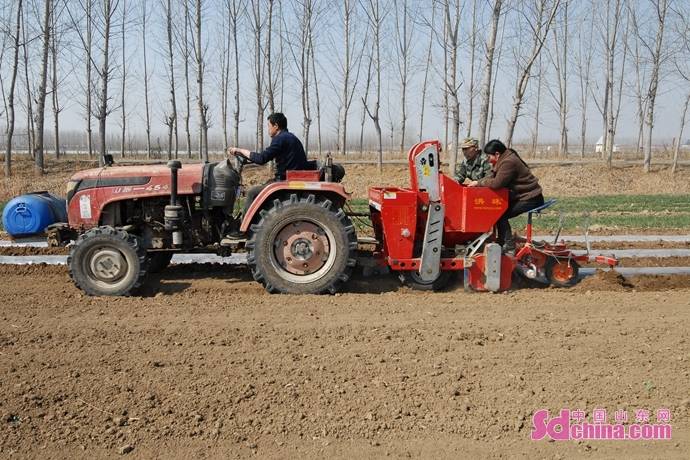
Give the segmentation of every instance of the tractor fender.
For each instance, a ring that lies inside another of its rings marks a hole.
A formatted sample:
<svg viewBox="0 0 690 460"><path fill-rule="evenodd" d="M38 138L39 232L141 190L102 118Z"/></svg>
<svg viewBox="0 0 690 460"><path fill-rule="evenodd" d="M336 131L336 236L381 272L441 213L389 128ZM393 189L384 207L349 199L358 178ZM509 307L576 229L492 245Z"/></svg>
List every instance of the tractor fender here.
<svg viewBox="0 0 690 460"><path fill-rule="evenodd" d="M281 182L274 182L266 186L252 203L242 221L240 228L240 232L247 232L252 222L259 211L263 208L265 203L279 195L284 195L286 192L302 194L307 193L324 196L328 196L331 200L344 202L350 199L351 193L346 192L344 186L338 183L324 182L279 181Z"/></svg>

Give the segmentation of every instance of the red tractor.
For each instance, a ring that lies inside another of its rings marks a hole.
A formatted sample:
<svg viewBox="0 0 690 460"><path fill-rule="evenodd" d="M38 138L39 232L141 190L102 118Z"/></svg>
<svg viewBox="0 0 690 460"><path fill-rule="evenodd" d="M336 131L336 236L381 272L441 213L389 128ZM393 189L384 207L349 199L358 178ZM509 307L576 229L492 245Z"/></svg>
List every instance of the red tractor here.
<svg viewBox="0 0 690 460"><path fill-rule="evenodd" d="M69 180L67 197L68 223L51 227L48 240L53 246L73 242L68 260L69 272L76 285L90 295L127 295L143 284L147 274L165 269L174 253L204 252L225 255L244 250L253 277L272 293L312 294L337 292L349 278L357 260L358 242L354 226L345 208L350 195L339 182L343 170L329 161L322 167L313 162L313 170L288 172L286 181L273 183L262 191L243 216L234 212L245 160L238 156L233 166L228 159L216 163L184 164L171 160L167 165L111 166L79 172ZM494 241L494 226L507 207L507 191L464 187L439 171L440 142L434 141L417 144L409 152L411 188L374 187L369 190L370 217L374 228L374 239L361 239L376 246L369 263L390 268L415 289L440 289L458 270L463 270L466 288L496 291L509 289L515 269L527 277L559 285L570 285L578 280L578 263L589 257L573 255L565 246L531 242L531 224L526 239L521 239L516 257L505 256ZM614 259L598 259L603 263L614 264Z"/></svg>

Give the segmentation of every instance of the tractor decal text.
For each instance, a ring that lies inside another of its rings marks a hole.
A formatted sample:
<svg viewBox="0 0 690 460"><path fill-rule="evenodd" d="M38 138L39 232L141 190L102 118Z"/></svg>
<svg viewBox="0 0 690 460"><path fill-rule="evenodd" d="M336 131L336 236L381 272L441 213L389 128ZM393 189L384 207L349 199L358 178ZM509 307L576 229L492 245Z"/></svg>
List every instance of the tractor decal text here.
<svg viewBox="0 0 690 460"><path fill-rule="evenodd" d="M169 186L166 184L154 184L146 186L119 186L114 188L113 194L121 194L137 192L166 192L169 190Z"/></svg>

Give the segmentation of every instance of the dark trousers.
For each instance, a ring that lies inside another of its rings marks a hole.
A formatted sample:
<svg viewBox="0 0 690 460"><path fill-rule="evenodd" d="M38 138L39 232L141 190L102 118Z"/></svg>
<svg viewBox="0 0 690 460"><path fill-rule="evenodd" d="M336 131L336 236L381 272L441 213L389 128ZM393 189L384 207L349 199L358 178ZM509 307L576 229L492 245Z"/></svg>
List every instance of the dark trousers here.
<svg viewBox="0 0 690 460"><path fill-rule="evenodd" d="M498 239L498 243L504 246L514 246L514 241L510 224L508 220L544 204L544 200L542 195L540 195L535 198L524 201L514 201L510 203L509 207L497 223Z"/></svg>
<svg viewBox="0 0 690 460"><path fill-rule="evenodd" d="M275 179L271 179L261 185L254 186L248 189L246 193L246 196L244 204L244 210L243 215L246 215L248 210L252 203L257 197L264 188L274 182L275 182Z"/></svg>

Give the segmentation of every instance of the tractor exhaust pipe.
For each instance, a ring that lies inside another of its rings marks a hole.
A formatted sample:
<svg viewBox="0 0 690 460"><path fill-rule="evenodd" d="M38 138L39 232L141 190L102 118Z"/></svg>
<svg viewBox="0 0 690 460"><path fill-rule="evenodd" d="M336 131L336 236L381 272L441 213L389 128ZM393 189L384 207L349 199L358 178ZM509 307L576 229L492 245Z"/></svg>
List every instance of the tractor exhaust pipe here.
<svg viewBox="0 0 690 460"><path fill-rule="evenodd" d="M170 204L165 207L164 212L164 221L165 229L172 232L172 240L173 246L181 246L183 242L183 236L181 231L181 227L183 219L183 208L178 203L178 171L181 167L181 162L176 160L170 160L167 164L171 171L170 196Z"/></svg>

